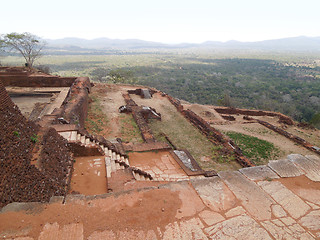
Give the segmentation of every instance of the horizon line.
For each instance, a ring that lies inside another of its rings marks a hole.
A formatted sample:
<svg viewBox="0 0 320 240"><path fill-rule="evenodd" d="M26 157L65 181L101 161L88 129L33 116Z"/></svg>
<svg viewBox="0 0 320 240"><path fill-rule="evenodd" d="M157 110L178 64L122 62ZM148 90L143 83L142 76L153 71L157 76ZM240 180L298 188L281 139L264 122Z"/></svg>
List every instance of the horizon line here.
<svg viewBox="0 0 320 240"><path fill-rule="evenodd" d="M203 44L209 42L213 42L226 43L231 42L248 43L261 42L265 41L280 40L284 39L301 38L303 37L308 38L320 38L320 34L319 36L315 36L297 35L298 36L289 37L275 38L271 38L260 40L253 40L251 41L247 40L245 41L232 39L223 41L219 40L207 40L199 42L190 42L186 41L178 42L173 42L171 43L162 41L148 40L137 38L118 38L100 37L92 38L74 37L70 36L58 38L45 38L41 37L42 39L47 40L56 40L73 39L77 39L91 41L100 39L117 40L123 41L130 40L136 40L140 41L149 42L159 43L167 45L191 44Z"/></svg>

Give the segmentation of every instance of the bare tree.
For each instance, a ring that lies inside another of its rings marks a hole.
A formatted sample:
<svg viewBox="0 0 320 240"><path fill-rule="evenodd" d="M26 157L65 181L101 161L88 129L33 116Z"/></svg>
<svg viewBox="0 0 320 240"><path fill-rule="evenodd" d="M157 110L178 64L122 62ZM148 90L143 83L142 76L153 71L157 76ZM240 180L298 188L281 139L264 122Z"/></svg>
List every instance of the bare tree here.
<svg viewBox="0 0 320 240"><path fill-rule="evenodd" d="M4 35L0 43L4 45L6 49L10 51L14 51L20 53L24 58L26 62L26 66L31 67L33 66L34 62L37 58L41 57L41 51L45 45L45 42L40 39L39 37L27 32L25 33L12 33Z"/></svg>

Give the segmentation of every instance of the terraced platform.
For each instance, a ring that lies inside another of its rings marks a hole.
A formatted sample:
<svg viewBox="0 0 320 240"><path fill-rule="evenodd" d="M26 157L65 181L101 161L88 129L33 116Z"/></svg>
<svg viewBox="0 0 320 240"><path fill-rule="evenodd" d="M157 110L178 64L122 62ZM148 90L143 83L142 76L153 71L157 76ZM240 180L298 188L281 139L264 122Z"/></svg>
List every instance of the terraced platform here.
<svg viewBox="0 0 320 240"><path fill-rule="evenodd" d="M229 171L219 172L217 176L207 178L203 177L135 190L91 196L77 195L68 195L63 205L60 197L51 198L51 204L29 203L12 203L3 208L0 214L0 237L6 239L141 239L320 239L320 157L312 155L304 156L296 154L291 154L285 159L272 161L269 165L249 168L244 168L239 171Z"/></svg>

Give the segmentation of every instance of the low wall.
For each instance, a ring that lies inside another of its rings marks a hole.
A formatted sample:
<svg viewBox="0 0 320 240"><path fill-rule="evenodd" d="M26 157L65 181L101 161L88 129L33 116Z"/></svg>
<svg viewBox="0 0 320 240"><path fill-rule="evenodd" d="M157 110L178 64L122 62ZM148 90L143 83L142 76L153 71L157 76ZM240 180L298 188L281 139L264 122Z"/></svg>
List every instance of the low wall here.
<svg viewBox="0 0 320 240"><path fill-rule="evenodd" d="M143 116L142 111L142 107L138 106L131 98L129 95L130 94L123 94L124 99L127 105L127 108L130 109L131 112L134 119L138 126L142 136L143 140L148 143L151 143L156 141L154 137L151 129Z"/></svg>
<svg viewBox="0 0 320 240"><path fill-rule="evenodd" d="M254 164L242 154L242 150L230 139L214 128L212 127L204 120L192 111L190 110L183 110L182 113L187 119L205 135L206 135L208 139L216 144L222 144L227 151L230 153L234 152L236 157L236 160L244 167L249 167L254 166Z"/></svg>
<svg viewBox="0 0 320 240"><path fill-rule="evenodd" d="M26 87L70 87L76 78L75 77L69 78L64 77L46 76L0 76L0 78L5 86Z"/></svg>
<svg viewBox="0 0 320 240"><path fill-rule="evenodd" d="M275 112L266 111L256 110L241 109L235 108L219 107L215 107L214 110L221 114L238 114L250 116L267 116L278 117L280 122L289 125L294 125L294 121L289 117L281 113Z"/></svg>
<svg viewBox="0 0 320 240"><path fill-rule="evenodd" d="M36 70L37 69L33 69L22 67L0 67L0 78L5 86L26 87L70 87L76 78L77 77L62 77L49 75Z"/></svg>
<svg viewBox="0 0 320 240"><path fill-rule="evenodd" d="M89 100L89 94L91 90L91 86L90 81L88 77L78 77L73 83L70 89L69 95L67 97L63 106L62 114L63 118L69 122L71 124L75 124L80 126L80 128L84 128L85 122L85 120L87 116Z"/></svg>
<svg viewBox="0 0 320 240"><path fill-rule="evenodd" d="M251 118L251 120L255 120L262 125L280 134L293 141L309 150L314 152L320 155L320 151L315 148L312 144L303 139L284 130L269 123L261 120Z"/></svg>
<svg viewBox="0 0 320 240"><path fill-rule="evenodd" d="M180 101L164 93L162 93L162 95L167 97L167 98L185 118L188 120L204 134L208 139L209 140L215 144L221 144L223 145L225 150L230 153L234 153L236 157L236 159L243 167L247 167L254 166L254 164L248 159L243 155L241 150L233 141L216 129L212 127L203 119L191 110L183 110L183 106L182 106Z"/></svg>

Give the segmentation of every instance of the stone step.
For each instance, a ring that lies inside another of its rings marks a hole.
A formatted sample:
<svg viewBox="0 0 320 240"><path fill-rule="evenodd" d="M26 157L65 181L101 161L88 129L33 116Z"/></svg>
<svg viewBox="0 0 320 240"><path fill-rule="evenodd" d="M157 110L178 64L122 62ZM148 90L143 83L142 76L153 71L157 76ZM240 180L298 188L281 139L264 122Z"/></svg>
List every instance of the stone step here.
<svg viewBox="0 0 320 240"><path fill-rule="evenodd" d="M135 172L133 173L135 178L135 179L139 181L140 180L141 180L140 174Z"/></svg>
<svg viewBox="0 0 320 240"><path fill-rule="evenodd" d="M270 196L265 192L256 184L248 179L239 172L237 171L231 172L233 171L225 171L223 172L219 172L218 175L228 186L229 188L241 202L245 208L252 216L258 220L267 220L271 219L271 206L274 202Z"/></svg>
<svg viewBox="0 0 320 240"><path fill-rule="evenodd" d="M140 175L140 181L146 181L146 179L144 175Z"/></svg>
<svg viewBox="0 0 320 240"><path fill-rule="evenodd" d="M306 155L305 157L315 162L316 163L320 163L320 157L319 157L315 155Z"/></svg>
<svg viewBox="0 0 320 240"><path fill-rule="evenodd" d="M89 145L90 143L90 139L89 138L85 138L85 145Z"/></svg>
<svg viewBox="0 0 320 240"><path fill-rule="evenodd" d="M305 173L292 162L288 159L283 159L281 160L275 160L269 161L268 166L269 167L274 171L281 177L285 177L283 178L290 177L294 177L299 176L304 174Z"/></svg>
<svg viewBox="0 0 320 240"><path fill-rule="evenodd" d="M294 218L297 219L301 217L307 213L310 209L310 206L309 206L300 198L292 192L279 182L274 181L268 182L270 181L262 181L258 183L262 188L265 191L278 203Z"/></svg>
<svg viewBox="0 0 320 240"><path fill-rule="evenodd" d="M288 159L291 161L304 171L306 172L306 175L310 180L318 182L320 181L320 162L316 161L315 158L313 160L305 157L299 154L290 154L289 156L288 154Z"/></svg>
<svg viewBox="0 0 320 240"><path fill-rule="evenodd" d="M267 179L272 179L279 178L279 176L267 166L254 166L256 167L251 167L239 169L239 171L243 174L248 178L253 181L259 181Z"/></svg>
<svg viewBox="0 0 320 240"><path fill-rule="evenodd" d="M81 134L79 132L77 135L77 141L81 141Z"/></svg>
<svg viewBox="0 0 320 240"><path fill-rule="evenodd" d="M115 164L116 170L117 170L121 169L120 164L117 162L115 162Z"/></svg>
<svg viewBox="0 0 320 240"><path fill-rule="evenodd" d="M80 142L85 145L86 141L86 137L83 135L81 135Z"/></svg>
<svg viewBox="0 0 320 240"><path fill-rule="evenodd" d="M71 131L70 137L70 141L77 141L77 131Z"/></svg>
<svg viewBox="0 0 320 240"><path fill-rule="evenodd" d="M105 155L109 155L109 149L107 148L103 148L104 150Z"/></svg>
<svg viewBox="0 0 320 240"><path fill-rule="evenodd" d="M65 131L67 132L59 132L60 135L69 141L69 140L71 136L71 132L69 131Z"/></svg>
<svg viewBox="0 0 320 240"><path fill-rule="evenodd" d="M105 157L105 161L106 169L107 177L110 178L111 176L111 171L112 173L111 166L111 161L110 157Z"/></svg>
<svg viewBox="0 0 320 240"><path fill-rule="evenodd" d="M219 177L215 176L213 177L202 179L192 179L191 182L192 185L204 203L212 210L216 212L224 211L228 209L235 204L236 200L233 193L232 193L223 181Z"/></svg>
<svg viewBox="0 0 320 240"><path fill-rule="evenodd" d="M111 166L111 172L115 172L117 170L116 167L115 162L111 157L111 162L110 160L111 164L110 163Z"/></svg>

